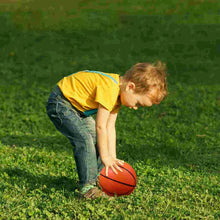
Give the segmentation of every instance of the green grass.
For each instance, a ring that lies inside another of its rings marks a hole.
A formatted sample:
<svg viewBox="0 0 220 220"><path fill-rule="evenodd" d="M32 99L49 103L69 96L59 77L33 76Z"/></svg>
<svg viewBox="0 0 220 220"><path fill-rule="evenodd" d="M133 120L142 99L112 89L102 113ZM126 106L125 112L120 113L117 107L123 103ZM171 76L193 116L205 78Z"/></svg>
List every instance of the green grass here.
<svg viewBox="0 0 220 220"><path fill-rule="evenodd" d="M22 1L18 3L0 4L0 79L0 116L0 219L6 219L167 219L220 219L220 79L219 70L220 36L219 1L167 1L115 1L76 1L72 2L65 0L60 6L58 1L34 1ZM168 64L169 97L159 105L134 111L124 108L120 111L117 122L117 144L118 158L123 159L132 165L137 172L138 182L136 189L130 196L117 198L112 201L99 200L91 201L78 201L74 189L77 185L77 174L71 146L68 140L56 131L46 114L45 105L50 92L56 82L64 76L82 69L99 70L122 74L136 62L160 60Z"/></svg>

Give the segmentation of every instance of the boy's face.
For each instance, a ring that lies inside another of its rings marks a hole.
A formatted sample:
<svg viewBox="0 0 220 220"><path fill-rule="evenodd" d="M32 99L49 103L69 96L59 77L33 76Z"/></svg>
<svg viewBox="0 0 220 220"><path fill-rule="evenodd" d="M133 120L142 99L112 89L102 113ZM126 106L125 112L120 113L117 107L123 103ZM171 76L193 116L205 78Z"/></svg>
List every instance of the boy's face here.
<svg viewBox="0 0 220 220"><path fill-rule="evenodd" d="M151 98L150 98L153 92L148 92L145 94L141 94L135 93L135 84L131 82L128 82L128 83L125 90L123 91L121 91L120 97L122 105L129 107L129 108L137 110L139 106L145 107L149 107L153 105L154 104Z"/></svg>

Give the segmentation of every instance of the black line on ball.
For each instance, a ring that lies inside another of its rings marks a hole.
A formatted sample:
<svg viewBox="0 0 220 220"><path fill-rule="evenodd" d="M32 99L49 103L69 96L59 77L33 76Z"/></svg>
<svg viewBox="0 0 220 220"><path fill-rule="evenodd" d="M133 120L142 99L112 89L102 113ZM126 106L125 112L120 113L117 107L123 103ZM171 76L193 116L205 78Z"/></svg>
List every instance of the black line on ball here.
<svg viewBox="0 0 220 220"><path fill-rule="evenodd" d="M131 171L120 165L117 165L120 167L124 169L129 172L135 181L135 188L136 186L136 179L132 173L131 172Z"/></svg>
<svg viewBox="0 0 220 220"><path fill-rule="evenodd" d="M136 185L132 185L118 181L108 177L102 174L99 174L102 176L115 182L125 185L132 187L136 187Z"/></svg>

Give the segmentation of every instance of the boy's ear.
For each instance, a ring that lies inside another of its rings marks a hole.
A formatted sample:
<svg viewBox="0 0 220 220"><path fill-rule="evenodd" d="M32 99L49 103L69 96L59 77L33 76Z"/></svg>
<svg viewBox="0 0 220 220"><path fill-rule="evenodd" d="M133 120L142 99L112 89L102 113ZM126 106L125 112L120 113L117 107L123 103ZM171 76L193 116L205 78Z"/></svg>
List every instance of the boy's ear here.
<svg viewBox="0 0 220 220"><path fill-rule="evenodd" d="M131 90L135 91L135 89L136 87L134 83L129 81L127 85L127 89L130 91Z"/></svg>

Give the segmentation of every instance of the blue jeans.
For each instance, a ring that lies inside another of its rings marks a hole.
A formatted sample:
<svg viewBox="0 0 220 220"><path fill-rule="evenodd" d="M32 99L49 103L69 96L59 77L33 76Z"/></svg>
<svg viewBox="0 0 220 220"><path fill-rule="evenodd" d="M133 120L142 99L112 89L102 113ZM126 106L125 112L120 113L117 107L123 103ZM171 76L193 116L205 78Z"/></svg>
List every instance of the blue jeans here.
<svg viewBox="0 0 220 220"><path fill-rule="evenodd" d="M47 113L49 117L59 131L68 138L73 146L73 150L78 174L80 187L82 187L88 184L95 184L98 174L103 167L103 165L100 159L99 152L97 146L96 134L95 121L91 116L85 117L82 112L80 112L72 106L70 102L64 97L61 91L57 85L53 90L49 97L47 105Z"/></svg>

